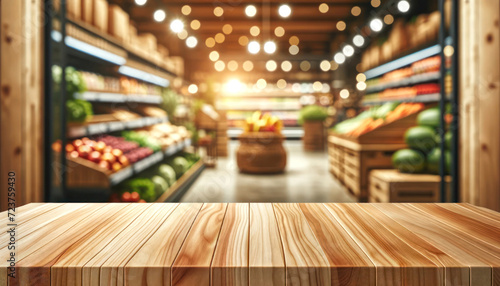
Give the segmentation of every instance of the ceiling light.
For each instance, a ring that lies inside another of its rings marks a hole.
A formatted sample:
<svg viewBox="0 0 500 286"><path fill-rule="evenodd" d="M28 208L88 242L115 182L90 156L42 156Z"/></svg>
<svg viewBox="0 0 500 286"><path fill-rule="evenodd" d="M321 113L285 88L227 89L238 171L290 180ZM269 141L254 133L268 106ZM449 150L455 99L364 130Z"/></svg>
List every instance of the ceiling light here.
<svg viewBox="0 0 500 286"><path fill-rule="evenodd" d="M325 72L330 70L331 66L330 62L327 60L323 60L320 64L320 69Z"/></svg>
<svg viewBox="0 0 500 286"><path fill-rule="evenodd" d="M219 43L219 44L224 42L225 41L225 37L223 33L217 33L215 36L215 42Z"/></svg>
<svg viewBox="0 0 500 286"><path fill-rule="evenodd" d="M285 32L284 28L280 26L279 26L275 28L274 32L277 37L281 37L284 36Z"/></svg>
<svg viewBox="0 0 500 286"><path fill-rule="evenodd" d="M238 40L238 43L242 46L246 46L249 42L249 40L247 36L240 36Z"/></svg>
<svg viewBox="0 0 500 286"><path fill-rule="evenodd" d="M228 70L232 71L236 71L238 68L238 63L234 60L232 60L228 62L227 66Z"/></svg>
<svg viewBox="0 0 500 286"><path fill-rule="evenodd" d="M135 3L140 6L142 6L146 4L147 0L135 0Z"/></svg>
<svg viewBox="0 0 500 286"><path fill-rule="evenodd" d="M276 45L275 43L271 41L267 41L264 45L264 51L268 54L273 54L276 50Z"/></svg>
<svg viewBox="0 0 500 286"><path fill-rule="evenodd" d="M292 45L289 47L289 51L291 55L297 55L299 51L299 47L296 45Z"/></svg>
<svg viewBox="0 0 500 286"><path fill-rule="evenodd" d="M344 89L340 91L340 97L344 99L347 99L349 96L349 91L346 89Z"/></svg>
<svg viewBox="0 0 500 286"><path fill-rule="evenodd" d="M338 69L339 65L333 60L331 61L330 62L331 67L330 70L334 71Z"/></svg>
<svg viewBox="0 0 500 286"><path fill-rule="evenodd" d="M300 64L300 69L305 72L309 71L311 67L311 66L310 62L306 61L302 61Z"/></svg>
<svg viewBox="0 0 500 286"><path fill-rule="evenodd" d="M319 5L319 11L322 13L327 13L329 9L329 8L328 4L324 3L323 3Z"/></svg>
<svg viewBox="0 0 500 286"><path fill-rule="evenodd" d="M353 40L354 46L355 44L358 48L359 47L363 46L365 41L363 37L360 35L356 35L357 36L354 36Z"/></svg>
<svg viewBox="0 0 500 286"><path fill-rule="evenodd" d="M209 58L210 60L214 62L218 60L220 56L218 52L216 51L212 51L211 53L210 51Z"/></svg>
<svg viewBox="0 0 500 286"><path fill-rule="evenodd" d="M182 40L186 39L188 37L188 33L184 28L182 31L177 34L178 38Z"/></svg>
<svg viewBox="0 0 500 286"><path fill-rule="evenodd" d="M283 61L281 64L281 69L285 72L289 72L292 68L292 63L289 61Z"/></svg>
<svg viewBox="0 0 500 286"><path fill-rule="evenodd" d="M403 13L405 13L409 11L410 7L410 3L406 0L402 0L398 2L397 6L399 11Z"/></svg>
<svg viewBox="0 0 500 286"><path fill-rule="evenodd" d="M153 16L155 21L157 22L161 22L165 20L166 16L166 14L164 10L160 9L159 9L155 11Z"/></svg>
<svg viewBox="0 0 500 286"><path fill-rule="evenodd" d="M214 15L218 17L221 17L223 15L224 11L222 7L215 7L213 11Z"/></svg>
<svg viewBox="0 0 500 286"><path fill-rule="evenodd" d="M243 83L242 83L237 79L231 79L225 84L224 89L227 93L237 93L242 91L244 87L245 87Z"/></svg>
<svg viewBox="0 0 500 286"><path fill-rule="evenodd" d="M191 84L190 86L189 84L188 91L189 93L194 94L198 91L198 88L196 84Z"/></svg>
<svg viewBox="0 0 500 286"><path fill-rule="evenodd" d="M211 48L215 46L215 39L211 37L210 37L206 39L205 43L208 48Z"/></svg>
<svg viewBox="0 0 500 286"><path fill-rule="evenodd" d="M243 66L243 70L248 72L252 71L254 66L252 62L252 61L251 61L248 60L244 62L242 68Z"/></svg>
<svg viewBox="0 0 500 286"><path fill-rule="evenodd" d="M388 25L391 25L394 21L394 17L392 15L388 14L384 17L384 23Z"/></svg>
<svg viewBox="0 0 500 286"><path fill-rule="evenodd" d="M300 42L298 37L296 36L291 36L289 39L289 44L292 45L298 45L299 43Z"/></svg>
<svg viewBox="0 0 500 286"><path fill-rule="evenodd" d="M360 73L356 76L356 80L359 82L365 82L366 80L366 75L362 73Z"/></svg>
<svg viewBox="0 0 500 286"><path fill-rule="evenodd" d="M264 89L267 85L267 84L266 80L261 78L262 79L257 80L257 83L256 84L259 89Z"/></svg>
<svg viewBox="0 0 500 286"><path fill-rule="evenodd" d="M266 69L271 72L275 71L277 68L277 64L274 60L270 60L266 62Z"/></svg>
<svg viewBox="0 0 500 286"><path fill-rule="evenodd" d="M381 2L380 0L372 0L371 3L372 6L376 8L380 6Z"/></svg>
<svg viewBox="0 0 500 286"><path fill-rule="evenodd" d="M334 59L337 64L343 64L345 62L346 58L344 54L339 52L340 53L335 54Z"/></svg>
<svg viewBox="0 0 500 286"><path fill-rule="evenodd" d="M224 70L225 68L225 63L223 61L219 60L220 61L215 62L214 66L215 70L220 72Z"/></svg>
<svg viewBox="0 0 500 286"><path fill-rule="evenodd" d="M354 16L359 16L361 13L361 8L358 6L354 6L351 10L351 14Z"/></svg>
<svg viewBox="0 0 500 286"><path fill-rule="evenodd" d="M179 33L180 32L184 29L184 25L182 21L178 19L176 19L172 21L170 25L170 29L175 33Z"/></svg>
<svg viewBox="0 0 500 286"><path fill-rule="evenodd" d="M354 48L350 45L346 45L345 47L344 45L343 52L346 57L351 57L354 53L355 52Z"/></svg>
<svg viewBox="0 0 500 286"><path fill-rule="evenodd" d="M255 37L256 35L257 37L260 33L260 31L259 27L255 26L252 26L250 29L250 34Z"/></svg>
<svg viewBox="0 0 500 286"><path fill-rule="evenodd" d="M380 19L376 18L370 22L370 29L371 27L372 31L377 32L381 31L383 27L383 23Z"/></svg>
<svg viewBox="0 0 500 286"><path fill-rule="evenodd" d="M260 44L256 41L251 41L250 43L249 41L248 47L248 51L252 54L257 54L260 50Z"/></svg>
<svg viewBox="0 0 500 286"><path fill-rule="evenodd" d="M346 28L346 23L343 21L338 21L336 25L336 28L340 31L344 31Z"/></svg>
<svg viewBox="0 0 500 286"><path fill-rule="evenodd" d="M279 7L278 12L280 16L285 18L290 16L291 14L291 9L289 5L284 4Z"/></svg>
<svg viewBox="0 0 500 286"><path fill-rule="evenodd" d="M225 24L222 29L223 33L229 35L227 34L231 34L233 30L232 26L229 24Z"/></svg>
<svg viewBox="0 0 500 286"><path fill-rule="evenodd" d="M186 5L182 6L181 10L182 14L187 16L188 15L190 14L192 10L190 6L189 5Z"/></svg>
<svg viewBox="0 0 500 286"><path fill-rule="evenodd" d="M256 7L253 5L248 5L245 9L245 14L249 17L254 17L256 15L257 11Z"/></svg>
<svg viewBox="0 0 500 286"><path fill-rule="evenodd" d="M365 82L358 82L356 86L358 90L363 91L366 89L367 85Z"/></svg>
<svg viewBox="0 0 500 286"><path fill-rule="evenodd" d="M197 37L191 36L189 37L188 37L186 41L186 45L190 48L192 48L196 47L196 46L198 42L196 38Z"/></svg>
<svg viewBox="0 0 500 286"><path fill-rule="evenodd" d="M195 19L196 20L192 20L190 25L191 27L191 29L196 30L198 30L201 26L201 25L200 21Z"/></svg>

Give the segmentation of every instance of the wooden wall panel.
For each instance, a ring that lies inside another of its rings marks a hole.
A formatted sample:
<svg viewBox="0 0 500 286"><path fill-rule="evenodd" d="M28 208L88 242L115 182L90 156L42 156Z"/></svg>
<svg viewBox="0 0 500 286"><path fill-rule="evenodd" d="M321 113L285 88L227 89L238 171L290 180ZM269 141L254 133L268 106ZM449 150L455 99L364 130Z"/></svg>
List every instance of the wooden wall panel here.
<svg viewBox="0 0 500 286"><path fill-rule="evenodd" d="M20 1L1 1L1 15L0 46L1 55L0 102L0 130L2 134L0 141L1 162L0 167L0 185L7 186L8 171L16 172L16 200L18 206L31 202L41 201L43 197L43 175L42 171L43 159L43 127L42 112L43 74L42 69L43 65L42 52L43 27L42 0L24 0ZM7 207L7 187L1 187L0 192L0 209L4 211Z"/></svg>

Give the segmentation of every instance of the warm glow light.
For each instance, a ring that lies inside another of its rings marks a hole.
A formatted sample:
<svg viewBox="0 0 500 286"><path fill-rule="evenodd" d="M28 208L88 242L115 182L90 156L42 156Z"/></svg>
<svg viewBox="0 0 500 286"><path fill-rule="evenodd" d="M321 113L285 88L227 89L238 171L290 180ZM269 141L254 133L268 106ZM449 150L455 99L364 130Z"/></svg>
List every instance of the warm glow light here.
<svg viewBox="0 0 500 286"><path fill-rule="evenodd" d="M329 8L328 4L324 3L323 3L319 5L319 11L322 13L327 13L329 9Z"/></svg>
<svg viewBox="0 0 500 286"><path fill-rule="evenodd" d="M140 6L142 6L147 3L147 0L135 0L135 3Z"/></svg>
<svg viewBox="0 0 500 286"><path fill-rule="evenodd" d="M225 37L223 33L217 33L215 36L215 41L218 43L223 43L225 41Z"/></svg>
<svg viewBox="0 0 500 286"><path fill-rule="evenodd" d="M259 89L263 89L266 88L267 84L266 80L261 78L262 79L257 80L257 83L256 84Z"/></svg>
<svg viewBox="0 0 500 286"><path fill-rule="evenodd" d="M344 63L346 59L345 55L344 54L339 52L340 53L335 54L334 59L337 64L339 64L339 65Z"/></svg>
<svg viewBox="0 0 500 286"><path fill-rule="evenodd" d="M356 86L358 90L363 91L366 89L367 85L365 82L358 82Z"/></svg>
<svg viewBox="0 0 500 286"><path fill-rule="evenodd" d="M184 25L182 21L178 19L176 19L172 21L170 25L170 29L175 33L179 33L180 32L184 29Z"/></svg>
<svg viewBox="0 0 500 286"><path fill-rule="evenodd" d="M229 24L225 24L222 29L223 33L229 35L227 34L231 34L233 30L233 27Z"/></svg>
<svg viewBox="0 0 500 286"><path fill-rule="evenodd" d="M218 52L216 51L212 51L211 53L210 51L209 58L210 60L214 62L218 60L220 56Z"/></svg>
<svg viewBox="0 0 500 286"><path fill-rule="evenodd" d="M336 25L336 28L340 31L344 31L346 28L346 23L343 21L338 21Z"/></svg>
<svg viewBox="0 0 500 286"><path fill-rule="evenodd" d="M290 16L291 14L291 9L289 5L288 5L285 4L280 6L278 12L280 16L285 18Z"/></svg>
<svg viewBox="0 0 500 286"><path fill-rule="evenodd" d="M409 11L410 7L410 3L406 0L402 0L398 2L397 6L399 11L403 13L405 13Z"/></svg>
<svg viewBox="0 0 500 286"><path fill-rule="evenodd" d="M277 64L274 60L270 60L266 62L266 69L271 72L275 71L277 68Z"/></svg>
<svg viewBox="0 0 500 286"><path fill-rule="evenodd" d="M446 57L450 57L454 54L454 50L453 46L449 45L447 45L443 50L443 52Z"/></svg>
<svg viewBox="0 0 500 286"><path fill-rule="evenodd" d="M274 32L277 37L281 37L284 36L285 32L284 28L280 26L279 26L275 28Z"/></svg>
<svg viewBox="0 0 500 286"><path fill-rule="evenodd" d="M193 48L197 46L198 41L195 36L191 36L189 37L188 37L186 41L186 45L190 48Z"/></svg>
<svg viewBox="0 0 500 286"><path fill-rule="evenodd" d="M257 54L260 50L260 44L256 41L251 41L250 43L249 41L248 47L248 51L252 54Z"/></svg>
<svg viewBox="0 0 500 286"><path fill-rule="evenodd" d="M249 40L247 36L240 36L238 41L241 46L246 46L249 42Z"/></svg>
<svg viewBox="0 0 500 286"><path fill-rule="evenodd" d="M229 71L236 71L238 68L238 63L234 60L232 60L228 62L227 67Z"/></svg>
<svg viewBox="0 0 500 286"><path fill-rule="evenodd" d="M271 41L267 41L264 45L264 49L265 53L269 54L273 54L276 50L276 45L275 43Z"/></svg>
<svg viewBox="0 0 500 286"><path fill-rule="evenodd" d="M198 30L201 26L201 25L200 21L195 19L196 20L192 20L190 25L191 27L191 29L196 30Z"/></svg>
<svg viewBox="0 0 500 286"><path fill-rule="evenodd" d="M311 65L309 61L302 61L300 64L300 69L305 72L309 71L311 67Z"/></svg>
<svg viewBox="0 0 500 286"><path fill-rule="evenodd" d="M277 86L279 89L283 89L286 88L287 83L286 80L282 79L279 79L277 82Z"/></svg>
<svg viewBox="0 0 500 286"><path fill-rule="evenodd" d="M292 86L292 91L296 93L299 93L301 90L301 85L298 83L294 83Z"/></svg>
<svg viewBox="0 0 500 286"><path fill-rule="evenodd" d="M155 21L157 22L161 22L165 20L166 16L166 14L164 10L160 9L159 9L155 11L153 16Z"/></svg>
<svg viewBox="0 0 500 286"><path fill-rule="evenodd" d="M188 92L192 94L194 94L198 92L198 86L196 84L192 84L188 86Z"/></svg>
<svg viewBox="0 0 500 286"><path fill-rule="evenodd" d="M330 70L331 66L330 62L327 60L323 60L320 64L320 69L325 72Z"/></svg>
<svg viewBox="0 0 500 286"><path fill-rule="evenodd" d="M365 74L361 73L360 73L356 76L356 80L359 82L364 82L366 81L366 77Z"/></svg>
<svg viewBox="0 0 500 286"><path fill-rule="evenodd" d="M214 66L215 70L220 72L224 70L225 68L225 63L223 61L219 60L220 61L215 62Z"/></svg>
<svg viewBox="0 0 500 286"><path fill-rule="evenodd" d="M354 36L353 40L354 46L355 44L358 48L359 47L363 46L365 41L363 37L360 35L356 35L357 36Z"/></svg>
<svg viewBox="0 0 500 286"><path fill-rule="evenodd" d="M242 83L237 79L231 79L224 85L224 89L226 93L238 93L244 90L244 84Z"/></svg>
<svg viewBox="0 0 500 286"><path fill-rule="evenodd" d="M300 42L298 37L296 36L291 36L289 39L289 44L292 45L298 45L299 43Z"/></svg>
<svg viewBox="0 0 500 286"><path fill-rule="evenodd" d="M377 32L381 31L383 27L383 23L380 19L376 18L370 22L370 29L371 27L372 31Z"/></svg>
<svg viewBox="0 0 500 286"><path fill-rule="evenodd" d="M351 14L354 16L359 16L361 13L361 8L358 6L354 6L351 10Z"/></svg>
<svg viewBox="0 0 500 286"><path fill-rule="evenodd" d="M338 69L339 65L333 60L331 61L330 62L331 67L330 70L334 71Z"/></svg>
<svg viewBox="0 0 500 286"><path fill-rule="evenodd" d="M380 0L372 0L371 3L372 7L376 7L375 8L380 6L381 2Z"/></svg>
<svg viewBox="0 0 500 286"><path fill-rule="evenodd" d="M344 45L343 52L346 57L351 57L354 53L355 52L354 48L350 45L346 45L345 47Z"/></svg>
<svg viewBox="0 0 500 286"><path fill-rule="evenodd" d="M181 10L182 14L187 16L188 15L190 14L192 10L190 6L189 5L186 5L182 6Z"/></svg>
<svg viewBox="0 0 500 286"><path fill-rule="evenodd" d="M245 9L245 14L249 17L254 17L256 15L257 11L256 7L253 5L248 5Z"/></svg>
<svg viewBox="0 0 500 286"><path fill-rule="evenodd" d="M283 61L281 64L281 69L285 72L289 72L292 68L292 63L289 61Z"/></svg>
<svg viewBox="0 0 500 286"><path fill-rule="evenodd" d="M182 31L177 34L178 38L182 40L186 39L188 37L188 33L184 28Z"/></svg>
<svg viewBox="0 0 500 286"><path fill-rule="evenodd" d="M330 87L327 83L323 83L322 91L323 93L327 93L330 92ZM326 101L325 99L326 102L322 103L326 105L327 104L331 101L326 97ZM321 100L320 101L321 103Z"/></svg>
<svg viewBox="0 0 500 286"><path fill-rule="evenodd" d="M388 14L384 17L384 23L388 25L391 25L394 21L394 17L392 15Z"/></svg>
<svg viewBox="0 0 500 286"><path fill-rule="evenodd" d="M299 47L296 45L292 45L289 47L289 51L291 55L297 55L299 52Z"/></svg>
<svg viewBox="0 0 500 286"><path fill-rule="evenodd" d="M252 26L250 29L250 34L255 37L256 35L257 37L260 33L260 31L259 27L255 26Z"/></svg>
<svg viewBox="0 0 500 286"><path fill-rule="evenodd" d="M224 11L222 7L215 7L213 11L214 15L218 17L221 17L223 15Z"/></svg>
<svg viewBox="0 0 500 286"><path fill-rule="evenodd" d="M215 46L215 39L211 37L210 37L206 39L205 44L208 48L211 48Z"/></svg>
<svg viewBox="0 0 500 286"><path fill-rule="evenodd" d="M317 92L321 91L323 87L322 83L318 81L315 81L313 84L313 90Z"/></svg>
<svg viewBox="0 0 500 286"><path fill-rule="evenodd" d="M340 91L340 97L344 99L347 99L349 96L350 95L348 90L346 89L344 89Z"/></svg>
<svg viewBox="0 0 500 286"><path fill-rule="evenodd" d="M243 70L247 72L248 72L252 71L254 66L252 61L251 61L248 60L243 63Z"/></svg>

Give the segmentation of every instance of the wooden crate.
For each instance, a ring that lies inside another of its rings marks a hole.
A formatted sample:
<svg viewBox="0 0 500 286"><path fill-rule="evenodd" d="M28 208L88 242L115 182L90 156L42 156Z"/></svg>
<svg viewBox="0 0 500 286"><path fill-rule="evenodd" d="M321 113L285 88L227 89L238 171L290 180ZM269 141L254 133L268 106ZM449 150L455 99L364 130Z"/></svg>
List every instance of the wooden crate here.
<svg viewBox="0 0 500 286"><path fill-rule="evenodd" d="M329 170L332 174L339 182L343 183L344 181L343 155L343 147L328 141L329 168Z"/></svg>
<svg viewBox="0 0 500 286"><path fill-rule="evenodd" d="M96 27L101 31L107 33L108 31L108 2L105 0L94 0L93 9L93 13L92 24Z"/></svg>
<svg viewBox="0 0 500 286"><path fill-rule="evenodd" d="M109 6L108 23L108 33L113 36L121 40L125 43L128 43L130 34L129 35L130 22L129 15L119 6L114 4Z"/></svg>
<svg viewBox="0 0 500 286"><path fill-rule="evenodd" d="M303 138L303 142L304 150L309 151L323 151L325 147L325 128L322 121L305 121L303 125L304 134Z"/></svg>
<svg viewBox="0 0 500 286"><path fill-rule="evenodd" d="M405 174L395 170L371 170L369 178L369 202L418 202L423 203L440 202L440 183L441 179L439 175L423 174ZM450 182L449 176L446 181Z"/></svg>
<svg viewBox="0 0 500 286"><path fill-rule="evenodd" d="M329 135L329 146L340 146L333 149L340 150L332 152L333 158L332 173L336 174L340 177L339 181L355 196L357 197L359 201L364 202L368 200L368 180L369 172L374 169L392 169L392 155L398 150L406 148L406 144L362 144L350 141L334 135ZM339 164L338 168L333 165Z"/></svg>

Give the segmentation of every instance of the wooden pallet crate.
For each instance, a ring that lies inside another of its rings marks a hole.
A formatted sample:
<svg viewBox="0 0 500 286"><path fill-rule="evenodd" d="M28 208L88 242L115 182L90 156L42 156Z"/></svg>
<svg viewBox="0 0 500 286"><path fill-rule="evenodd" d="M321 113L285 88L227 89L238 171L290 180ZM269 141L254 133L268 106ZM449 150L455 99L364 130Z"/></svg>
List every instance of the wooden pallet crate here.
<svg viewBox="0 0 500 286"><path fill-rule="evenodd" d="M343 157L343 147L340 146L332 143L333 142L328 142L329 167L329 169L332 174L339 182L343 183L344 179Z"/></svg>
<svg viewBox="0 0 500 286"><path fill-rule="evenodd" d="M305 121L303 125L304 134L303 138L303 142L304 150L309 151L323 151L325 147L325 128L322 121Z"/></svg>
<svg viewBox="0 0 500 286"><path fill-rule="evenodd" d="M330 134L329 139L329 146L338 146L342 148L333 148L341 151L333 151L333 162L339 165L338 170L332 164L333 174L338 173L340 178L339 180L353 195L357 197L359 201L364 202L368 200L368 178L370 170L379 169L392 169L392 155L398 150L406 148L406 144L363 144L344 139Z"/></svg>
<svg viewBox="0 0 500 286"><path fill-rule="evenodd" d="M424 203L439 202L441 201L440 188L441 177L437 175L425 174L405 174L393 169L389 170L371 170L369 178L369 202L380 202L384 203L391 202L413 202ZM448 184L450 182L450 178L446 178Z"/></svg>

